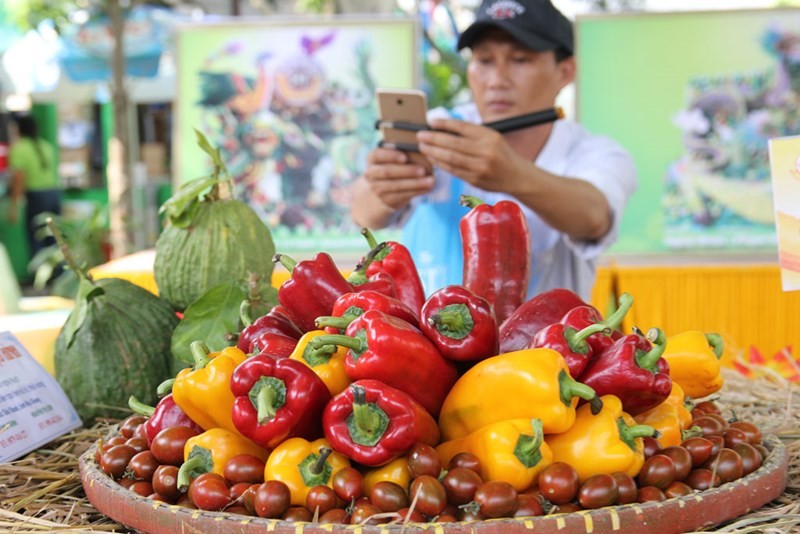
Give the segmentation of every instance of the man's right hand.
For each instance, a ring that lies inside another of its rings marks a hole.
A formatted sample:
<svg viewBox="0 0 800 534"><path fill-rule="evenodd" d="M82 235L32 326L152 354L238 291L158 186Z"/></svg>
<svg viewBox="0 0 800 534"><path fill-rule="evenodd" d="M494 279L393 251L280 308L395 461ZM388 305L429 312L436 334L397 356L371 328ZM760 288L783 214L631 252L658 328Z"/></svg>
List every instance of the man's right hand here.
<svg viewBox="0 0 800 534"><path fill-rule="evenodd" d="M410 162L408 155L404 152L385 148L376 148L370 152L366 169L363 177L372 193L384 204L395 211L404 208L414 197L428 193L433 189L434 181L432 170L423 166Z"/></svg>

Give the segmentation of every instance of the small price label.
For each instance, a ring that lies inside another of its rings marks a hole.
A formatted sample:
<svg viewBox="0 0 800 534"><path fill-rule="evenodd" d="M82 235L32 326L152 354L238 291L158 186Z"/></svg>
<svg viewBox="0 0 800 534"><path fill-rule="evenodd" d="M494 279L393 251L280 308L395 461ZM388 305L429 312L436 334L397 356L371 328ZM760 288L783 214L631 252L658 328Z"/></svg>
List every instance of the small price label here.
<svg viewBox="0 0 800 534"><path fill-rule="evenodd" d="M57 381L42 367L10 332L0 332L0 463L12 461L48 443L54 439L82 425L82 421Z"/></svg>

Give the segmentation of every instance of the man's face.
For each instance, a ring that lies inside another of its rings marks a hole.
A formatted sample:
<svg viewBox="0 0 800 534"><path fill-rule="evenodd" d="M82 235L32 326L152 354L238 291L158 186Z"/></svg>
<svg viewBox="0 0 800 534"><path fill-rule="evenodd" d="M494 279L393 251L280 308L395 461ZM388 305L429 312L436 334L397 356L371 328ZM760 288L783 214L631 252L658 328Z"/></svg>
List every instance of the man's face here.
<svg viewBox="0 0 800 534"><path fill-rule="evenodd" d="M554 51L539 52L525 48L508 34L500 29L489 29L484 32L472 47L472 54L467 71L467 78L473 97L483 121L487 122L533 112L553 106L557 95L562 88L572 81L574 74L574 59L570 58L557 64Z"/></svg>

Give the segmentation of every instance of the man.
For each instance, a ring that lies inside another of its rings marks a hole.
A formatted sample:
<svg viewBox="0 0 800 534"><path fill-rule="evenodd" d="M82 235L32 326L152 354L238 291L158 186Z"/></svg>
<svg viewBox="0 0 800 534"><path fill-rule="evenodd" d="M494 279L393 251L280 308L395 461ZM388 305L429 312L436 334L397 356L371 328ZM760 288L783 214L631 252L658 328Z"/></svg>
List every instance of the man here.
<svg viewBox="0 0 800 534"><path fill-rule="evenodd" d="M467 210L458 205L460 193L473 195L490 204L509 198L522 205L530 227L532 251L529 297L555 287L569 288L588 300L594 283L596 258L616 239L623 210L637 183L632 158L614 141L593 135L576 123L564 120L501 134L480 124L553 107L558 93L573 81L576 69L572 25L548 0L484 0L477 12L475 21L459 38L458 49L471 48L467 78L474 102L447 113L437 109L429 112L429 123L433 130L417 133L420 152L428 158L434 170L410 163L406 153L382 148L371 151L365 173L355 184L351 215L358 225L376 228L403 223L403 241L413 253L428 293L444 285L461 283L462 254L458 223Z"/></svg>

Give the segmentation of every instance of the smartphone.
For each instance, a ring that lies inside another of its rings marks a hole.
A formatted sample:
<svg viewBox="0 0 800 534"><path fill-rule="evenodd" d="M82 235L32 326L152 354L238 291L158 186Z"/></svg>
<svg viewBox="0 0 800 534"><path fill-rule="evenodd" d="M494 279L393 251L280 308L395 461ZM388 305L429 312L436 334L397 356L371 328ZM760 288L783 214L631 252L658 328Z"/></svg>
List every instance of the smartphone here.
<svg viewBox="0 0 800 534"><path fill-rule="evenodd" d="M378 88L377 94L380 122L401 122L415 124L422 126L427 125L427 106L425 93L421 90L407 89L382 89ZM381 126L383 142L389 145L417 145L416 132L412 131ZM430 169L431 165L425 156L415 150L405 150L411 161Z"/></svg>

